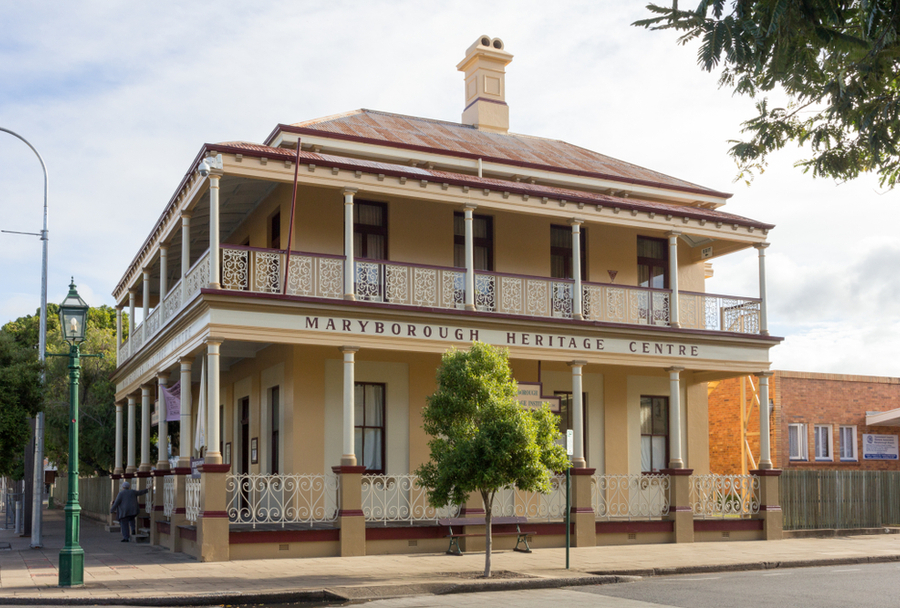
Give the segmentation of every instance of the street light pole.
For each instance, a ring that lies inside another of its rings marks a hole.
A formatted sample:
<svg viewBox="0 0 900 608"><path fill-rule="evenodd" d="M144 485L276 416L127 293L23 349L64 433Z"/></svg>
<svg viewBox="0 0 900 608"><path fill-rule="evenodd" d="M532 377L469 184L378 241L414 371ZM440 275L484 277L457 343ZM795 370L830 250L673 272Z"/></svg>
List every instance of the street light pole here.
<svg viewBox="0 0 900 608"><path fill-rule="evenodd" d="M39 322L39 361L44 362L46 349L48 258L48 198L49 182L47 169L43 159L34 146L23 137L8 129L0 127L0 131L8 133L24 142L35 154L40 162L44 177L43 227L40 233L34 236L39 236L42 242L42 272L41 295L41 310ZM40 411L35 418L34 466L31 544L32 549L42 547L42 504L44 477L43 470L44 413ZM42 385L45 378L42 372Z"/></svg>

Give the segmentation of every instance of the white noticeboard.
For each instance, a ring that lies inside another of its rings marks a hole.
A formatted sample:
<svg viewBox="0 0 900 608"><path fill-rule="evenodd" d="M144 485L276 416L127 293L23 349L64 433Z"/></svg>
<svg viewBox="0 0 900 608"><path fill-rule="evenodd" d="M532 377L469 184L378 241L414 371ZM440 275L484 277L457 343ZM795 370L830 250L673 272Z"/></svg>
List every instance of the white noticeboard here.
<svg viewBox="0 0 900 608"><path fill-rule="evenodd" d="M574 455L574 449L573 445L574 441L574 431L570 429L566 431L566 443L567 455L571 456Z"/></svg>
<svg viewBox="0 0 900 608"><path fill-rule="evenodd" d="M867 434L862 434L862 450L863 460L900 460L900 446L897 435Z"/></svg>

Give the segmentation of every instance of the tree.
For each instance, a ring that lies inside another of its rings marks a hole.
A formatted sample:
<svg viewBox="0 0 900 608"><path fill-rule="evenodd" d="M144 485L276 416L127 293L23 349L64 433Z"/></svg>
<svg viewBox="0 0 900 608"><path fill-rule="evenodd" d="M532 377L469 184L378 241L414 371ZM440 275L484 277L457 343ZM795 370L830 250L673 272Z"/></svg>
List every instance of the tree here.
<svg viewBox="0 0 900 608"><path fill-rule="evenodd" d="M0 332L0 476L8 476L18 479L22 478L23 454L31 434L29 419L34 417L40 409L41 401L41 387L40 380L41 366L35 350L22 348L11 335L5 332Z"/></svg>
<svg viewBox="0 0 900 608"><path fill-rule="evenodd" d="M700 0L696 10L679 10L677 0L669 8L652 4L646 8L659 16L638 21L634 25L652 29L673 29L684 32L678 41L683 44L700 38L698 64L710 73L721 64L720 86L733 87L736 93L756 99L757 116L741 124L746 141L733 141L729 154L735 159L744 180L765 169L767 156L791 142L809 146L812 155L794 164L814 176L848 180L864 172L877 171L882 187L894 188L900 179L900 3L895 0L734 0ZM789 98L785 107L774 107L765 95L779 87Z"/></svg>
<svg viewBox="0 0 900 608"><path fill-rule="evenodd" d="M114 386L110 379L116 363L115 340L116 310L106 305L89 309L86 342L81 346L84 353L104 353L103 359L82 357L79 387L80 434L79 443L79 471L83 474L109 474L114 468L115 425ZM48 357L46 363L46 389L42 395L40 409L45 412L45 453L48 459L62 469L68 468L69 392L68 357ZM22 317L3 326L1 333L11 337L20 350L35 353L38 343L39 313ZM47 351L53 353L68 353L68 344L63 341L59 328L58 305L48 303L47 336Z"/></svg>
<svg viewBox="0 0 900 608"><path fill-rule="evenodd" d="M516 399L517 386L510 373L507 351L476 341L467 352L453 349L444 354L437 375L437 389L423 410L424 429L430 436L431 460L417 469L422 484L427 488L430 501L436 507L464 503L471 492L479 492L484 503L486 532L485 577L490 577L492 540L491 533L492 505L497 491L510 484L523 491L550 492L550 472L565 470L569 465L565 449L556 443L559 438L558 417L551 413L546 404L538 411L523 411Z"/></svg>

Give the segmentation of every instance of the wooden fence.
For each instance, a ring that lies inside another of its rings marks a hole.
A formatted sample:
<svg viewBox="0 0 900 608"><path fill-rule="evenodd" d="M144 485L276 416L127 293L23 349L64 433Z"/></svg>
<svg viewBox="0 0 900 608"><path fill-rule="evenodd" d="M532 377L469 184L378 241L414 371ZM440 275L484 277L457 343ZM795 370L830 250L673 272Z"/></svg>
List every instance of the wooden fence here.
<svg viewBox="0 0 900 608"><path fill-rule="evenodd" d="M892 525L900 525L900 472L876 471L785 471L780 478L780 499L783 512L785 530L873 528Z"/></svg>
<svg viewBox="0 0 900 608"><path fill-rule="evenodd" d="M79 504L82 510L80 515L112 524L112 518L108 510L113 499L113 481L108 477L79 478ZM62 474L56 478L52 493L55 507L61 509L66 505L68 491L68 475Z"/></svg>

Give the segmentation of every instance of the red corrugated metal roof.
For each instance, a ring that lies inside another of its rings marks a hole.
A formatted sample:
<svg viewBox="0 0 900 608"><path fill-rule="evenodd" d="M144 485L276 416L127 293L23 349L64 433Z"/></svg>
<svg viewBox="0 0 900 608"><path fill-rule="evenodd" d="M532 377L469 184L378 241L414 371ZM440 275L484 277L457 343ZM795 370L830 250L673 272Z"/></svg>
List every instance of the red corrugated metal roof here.
<svg viewBox="0 0 900 608"><path fill-rule="evenodd" d="M289 125L279 125L267 142L280 130L310 133L320 133L338 137L452 155L458 155L573 174L583 174L634 183L672 188L728 198L730 194L720 192L576 146L562 141L517 134L505 134L482 131L469 125L363 109Z"/></svg>
<svg viewBox="0 0 900 608"><path fill-rule="evenodd" d="M444 183L518 194L527 194L534 197L545 197L627 210L635 210L677 217L684 217L764 229L773 229L773 225L733 214L706 208L620 197L598 193L519 182L515 182L401 165L345 157L300 150L300 162L325 167L336 167L395 176L404 176L410 179L425 180L434 183ZM219 144L206 144L206 149L218 152L237 153L274 159L294 160L297 156L296 150L278 148L247 142L224 142Z"/></svg>

